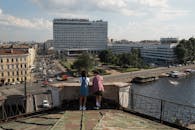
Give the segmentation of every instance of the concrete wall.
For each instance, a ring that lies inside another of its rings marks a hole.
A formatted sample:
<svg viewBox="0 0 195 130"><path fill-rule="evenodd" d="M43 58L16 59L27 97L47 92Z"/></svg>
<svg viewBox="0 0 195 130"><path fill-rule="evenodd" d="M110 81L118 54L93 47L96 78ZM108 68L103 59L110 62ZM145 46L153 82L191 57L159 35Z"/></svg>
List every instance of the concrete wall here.
<svg viewBox="0 0 195 130"><path fill-rule="evenodd" d="M118 83L106 83L104 84L104 88L105 90L103 94L103 98L115 101L115 102L120 104L122 106L128 106L129 98L129 92L130 84L126 83L116 82ZM59 96L60 104L62 104L63 100L78 100L79 98L80 88L80 84L78 83L64 83L57 87L55 86L57 85L50 86L50 90L52 91L52 95L58 96ZM93 95L92 88L90 85L90 95ZM55 104L56 103L58 98L53 99L53 104ZM56 93L56 88L59 88L57 89L59 94L60 95L56 94ZM55 96L51 96L53 97Z"/></svg>

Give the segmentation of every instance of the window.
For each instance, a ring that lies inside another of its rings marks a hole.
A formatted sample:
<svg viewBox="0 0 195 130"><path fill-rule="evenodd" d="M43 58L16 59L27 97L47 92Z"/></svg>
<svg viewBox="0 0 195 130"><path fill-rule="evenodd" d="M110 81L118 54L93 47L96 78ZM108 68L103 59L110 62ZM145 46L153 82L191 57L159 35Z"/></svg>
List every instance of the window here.
<svg viewBox="0 0 195 130"><path fill-rule="evenodd" d="M14 61L13 57L12 59L12 63Z"/></svg>
<svg viewBox="0 0 195 130"><path fill-rule="evenodd" d="M9 59L7 59L7 62L9 62Z"/></svg>
<svg viewBox="0 0 195 130"><path fill-rule="evenodd" d="M8 73L8 76L10 76L10 72L6 72Z"/></svg>
<svg viewBox="0 0 195 130"><path fill-rule="evenodd" d="M3 59L1 59L1 63L3 63Z"/></svg>

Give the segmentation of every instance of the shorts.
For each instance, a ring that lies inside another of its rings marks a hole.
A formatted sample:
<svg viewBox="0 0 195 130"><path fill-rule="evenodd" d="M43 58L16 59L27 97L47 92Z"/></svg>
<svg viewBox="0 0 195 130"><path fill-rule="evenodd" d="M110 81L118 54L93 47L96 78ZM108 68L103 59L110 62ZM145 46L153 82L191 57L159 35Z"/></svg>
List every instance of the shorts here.
<svg viewBox="0 0 195 130"><path fill-rule="evenodd" d="M103 95L103 91L97 91L93 94L97 96L102 96Z"/></svg>

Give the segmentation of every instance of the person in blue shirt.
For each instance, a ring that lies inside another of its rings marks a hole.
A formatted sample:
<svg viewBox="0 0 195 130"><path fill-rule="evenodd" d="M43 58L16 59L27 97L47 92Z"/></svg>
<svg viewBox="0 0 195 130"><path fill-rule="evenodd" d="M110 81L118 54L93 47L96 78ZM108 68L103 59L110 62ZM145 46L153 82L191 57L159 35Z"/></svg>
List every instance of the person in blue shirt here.
<svg viewBox="0 0 195 130"><path fill-rule="evenodd" d="M81 73L80 82L81 83L80 90L80 102L79 100L80 105L79 109L82 110L86 110L86 107L87 97L89 94L89 78L87 76L86 71L82 71Z"/></svg>

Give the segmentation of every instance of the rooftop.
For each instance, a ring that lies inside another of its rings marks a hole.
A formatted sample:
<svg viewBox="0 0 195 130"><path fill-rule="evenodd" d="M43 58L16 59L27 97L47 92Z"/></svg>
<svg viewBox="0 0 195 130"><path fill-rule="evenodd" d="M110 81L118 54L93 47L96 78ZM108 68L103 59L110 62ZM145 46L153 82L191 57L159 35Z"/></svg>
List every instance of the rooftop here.
<svg viewBox="0 0 195 130"><path fill-rule="evenodd" d="M27 50L23 50L11 49L0 49L0 55L8 55L21 54L26 54L29 52Z"/></svg>
<svg viewBox="0 0 195 130"><path fill-rule="evenodd" d="M17 120L6 123L0 125L0 129L18 129L22 130L26 129L31 130L39 130L43 129L48 130L97 130L128 130L132 129L137 130L162 130L160 129L167 130L176 130L176 129L144 118L128 113L122 111L109 109L104 109L106 110L97 110L75 111L67 111L51 112L38 115L29 117L28 118L18 119Z"/></svg>

